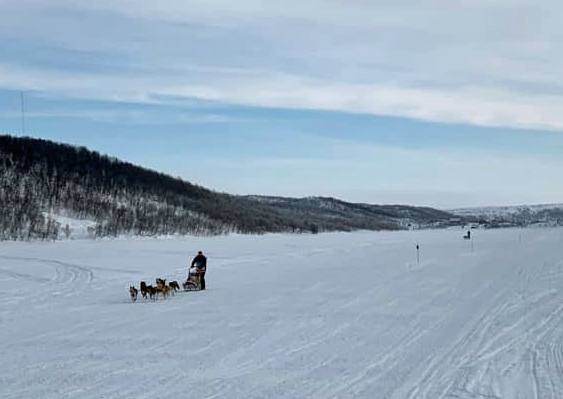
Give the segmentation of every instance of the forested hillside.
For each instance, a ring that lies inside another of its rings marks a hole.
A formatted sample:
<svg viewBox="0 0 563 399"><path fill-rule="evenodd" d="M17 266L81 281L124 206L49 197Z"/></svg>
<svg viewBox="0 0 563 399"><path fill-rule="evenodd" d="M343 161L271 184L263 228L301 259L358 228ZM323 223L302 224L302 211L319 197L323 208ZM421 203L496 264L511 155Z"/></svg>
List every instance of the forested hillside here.
<svg viewBox="0 0 563 399"><path fill-rule="evenodd" d="M80 147L31 138L21 138L4 135L0 137L0 239L53 239L70 234L67 227L60 225L52 215L63 215L75 218L92 220L97 223L91 232L92 236L180 234L208 235L235 232L244 233L346 231L360 229L400 229L411 223L419 225L447 224L452 214L431 209L405 206L382 206L348 203L330 198L314 198L300 199L269 197L244 197L217 192Z"/></svg>

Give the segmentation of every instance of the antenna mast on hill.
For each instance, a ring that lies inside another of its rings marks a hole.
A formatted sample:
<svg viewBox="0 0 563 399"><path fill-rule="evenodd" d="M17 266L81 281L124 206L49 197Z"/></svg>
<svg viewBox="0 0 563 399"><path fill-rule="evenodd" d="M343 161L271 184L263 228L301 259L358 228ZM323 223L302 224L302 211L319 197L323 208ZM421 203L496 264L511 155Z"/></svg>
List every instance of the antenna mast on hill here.
<svg viewBox="0 0 563 399"><path fill-rule="evenodd" d="M22 124L22 136L26 135L25 134L25 117L24 98L24 94L22 90L21 92L21 102Z"/></svg>

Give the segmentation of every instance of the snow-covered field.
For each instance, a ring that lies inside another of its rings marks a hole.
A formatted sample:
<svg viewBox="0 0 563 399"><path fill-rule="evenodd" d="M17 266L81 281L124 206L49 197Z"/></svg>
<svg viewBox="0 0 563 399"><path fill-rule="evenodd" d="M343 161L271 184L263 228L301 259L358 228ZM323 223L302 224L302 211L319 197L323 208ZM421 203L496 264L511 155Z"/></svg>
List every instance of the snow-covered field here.
<svg viewBox="0 0 563 399"><path fill-rule="evenodd" d="M212 238L136 239L42 243L0 242L0 283L3 288L0 309L0 398L10 398L288 398L326 399L333 398L485 398L563 399L563 229L475 230L473 243L461 239L464 230L452 230L304 235L233 236ZM207 291L181 293L170 299L130 301L127 287L142 280L153 283L156 276L179 281L185 276L188 263L199 248L209 255L208 287ZM416 255L415 242L420 243L419 264Z"/></svg>

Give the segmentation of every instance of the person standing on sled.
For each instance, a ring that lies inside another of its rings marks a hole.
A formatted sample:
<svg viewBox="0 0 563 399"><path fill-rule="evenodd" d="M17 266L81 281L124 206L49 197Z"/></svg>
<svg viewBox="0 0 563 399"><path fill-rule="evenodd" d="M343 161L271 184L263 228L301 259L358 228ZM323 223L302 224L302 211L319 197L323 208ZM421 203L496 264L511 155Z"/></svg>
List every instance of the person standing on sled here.
<svg viewBox="0 0 563 399"><path fill-rule="evenodd" d="M202 251L198 251L198 253L194 258L191 264L191 268L195 266L197 270L199 275L200 281L201 290L205 290L205 278L207 258L206 257L203 253Z"/></svg>

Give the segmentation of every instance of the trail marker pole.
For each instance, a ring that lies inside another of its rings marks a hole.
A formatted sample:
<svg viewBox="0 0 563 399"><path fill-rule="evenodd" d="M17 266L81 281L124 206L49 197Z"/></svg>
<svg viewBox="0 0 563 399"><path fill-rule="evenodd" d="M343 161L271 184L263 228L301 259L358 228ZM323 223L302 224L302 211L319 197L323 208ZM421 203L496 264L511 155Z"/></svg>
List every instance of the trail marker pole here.
<svg viewBox="0 0 563 399"><path fill-rule="evenodd" d="M416 247L416 254L417 264L417 268L419 265L419 245L417 242Z"/></svg>

